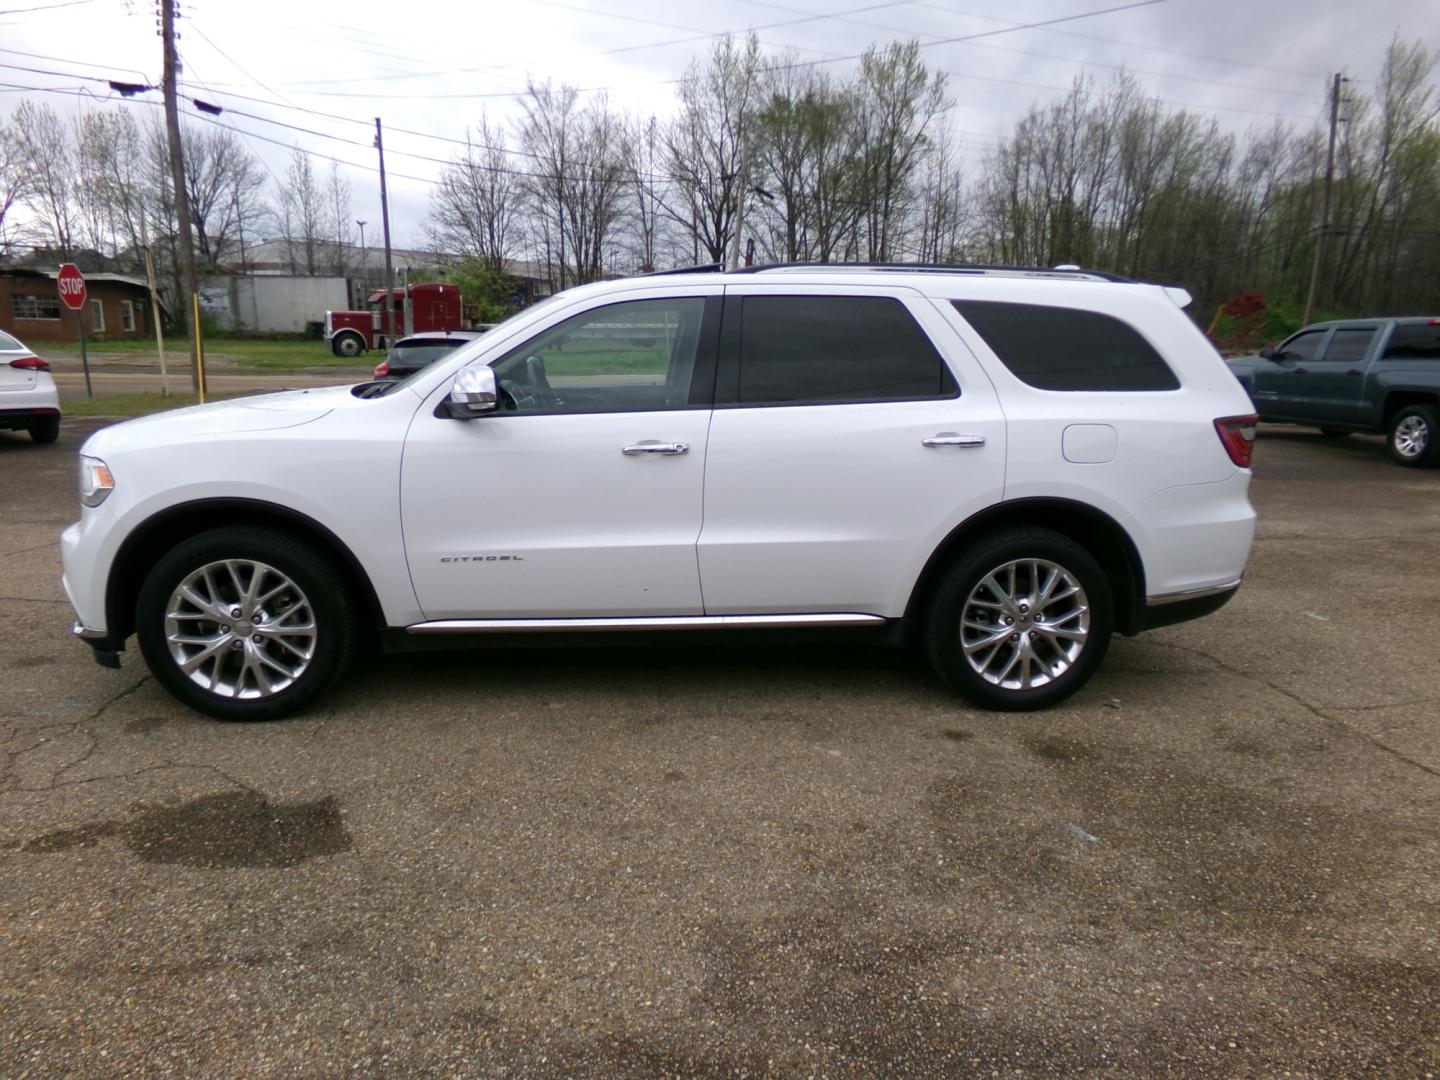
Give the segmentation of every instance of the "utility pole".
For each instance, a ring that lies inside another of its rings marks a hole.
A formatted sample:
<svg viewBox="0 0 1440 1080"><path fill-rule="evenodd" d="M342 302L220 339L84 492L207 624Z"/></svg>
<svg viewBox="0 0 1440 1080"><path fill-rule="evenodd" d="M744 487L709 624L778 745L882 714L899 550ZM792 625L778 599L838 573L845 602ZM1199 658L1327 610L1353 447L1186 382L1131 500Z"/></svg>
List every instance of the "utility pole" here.
<svg viewBox="0 0 1440 1080"><path fill-rule="evenodd" d="M365 245L365 227L368 222L357 218L360 236L360 263L359 272L362 297L368 286L368 252ZM352 296L352 306L355 304Z"/></svg>
<svg viewBox="0 0 1440 1080"><path fill-rule="evenodd" d="M390 226L388 210L388 199L383 151L383 136L381 120L378 116L375 120L376 133L375 146L379 155L379 167L384 247L385 279L385 293L383 307L385 314L384 325L387 349L393 344L393 305L392 301L393 275Z"/></svg>
<svg viewBox="0 0 1440 1080"><path fill-rule="evenodd" d="M161 307L156 282L153 256L148 240L145 214L142 212L140 216L141 242L144 253L146 271L151 303L151 317L153 322L162 381L162 397L170 397L166 357L163 340Z"/></svg>
<svg viewBox="0 0 1440 1080"><path fill-rule="evenodd" d="M1310 322L1316 298L1325 244L1330 225L1335 149L1339 116L1341 85L1346 79L1338 71L1333 77L1332 85L1327 160L1323 191L1321 226L1316 238L1311 277L1302 319L1302 326Z"/></svg>
<svg viewBox="0 0 1440 1080"><path fill-rule="evenodd" d="M160 0L163 47L163 66L162 85L171 175L180 239L178 254L184 295L177 306L180 310L195 311L198 283L193 246L192 221L186 184L178 112L176 85L178 62L175 46L175 0ZM193 388L198 397L201 390L201 377L198 359L198 325L192 325L189 344Z"/></svg>

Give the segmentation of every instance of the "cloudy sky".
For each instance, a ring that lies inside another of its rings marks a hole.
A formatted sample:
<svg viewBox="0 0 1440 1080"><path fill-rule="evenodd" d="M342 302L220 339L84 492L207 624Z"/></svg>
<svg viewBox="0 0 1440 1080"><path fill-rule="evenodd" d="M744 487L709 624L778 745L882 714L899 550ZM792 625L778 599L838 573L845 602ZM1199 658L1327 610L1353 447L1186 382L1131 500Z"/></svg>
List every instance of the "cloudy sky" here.
<svg viewBox="0 0 1440 1080"><path fill-rule="evenodd" d="M221 121L244 134L275 175L281 176L291 144L347 162L358 216L379 222L378 190L367 122L384 117L396 244L419 242L431 183L454 146L397 129L454 138L484 111L508 121L527 78L569 83L608 96L620 109L664 117L675 109L675 82L718 34L755 30L768 54L790 53L839 74L854 68L851 57L873 43L915 38L927 62L950 75L951 127L976 163L1027 107L1061 92L1080 74L1104 81L1122 68L1134 73L1150 94L1170 104L1213 115L1236 132L1282 120L1304 127L1322 116L1329 73L1342 69L1366 92L1394 35L1440 44L1440 3L1435 0L1157 0L1137 7L1134 0L577 0L488 0L418 4L354 0L180 0L184 92L227 107ZM34 88L84 88L103 99L115 96L85 75L158 83L161 65L155 0L0 0L0 66L0 115ZM77 98L35 93L63 109L77 108ZM1122 8L1045 27L1026 25ZM158 107L132 104L142 114Z"/></svg>

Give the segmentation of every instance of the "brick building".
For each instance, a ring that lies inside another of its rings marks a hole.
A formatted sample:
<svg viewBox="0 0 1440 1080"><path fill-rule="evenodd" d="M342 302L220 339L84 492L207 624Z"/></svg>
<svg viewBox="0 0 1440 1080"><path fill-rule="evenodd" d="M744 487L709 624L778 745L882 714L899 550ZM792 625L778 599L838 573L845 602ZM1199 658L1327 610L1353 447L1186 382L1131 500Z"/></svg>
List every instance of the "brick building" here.
<svg viewBox="0 0 1440 1080"><path fill-rule="evenodd" d="M0 269L0 327L28 344L46 341L78 341L74 314L60 302L54 271L9 267ZM88 304L80 313L88 339L97 341L153 337L154 325L148 289L143 279L112 273L86 274Z"/></svg>

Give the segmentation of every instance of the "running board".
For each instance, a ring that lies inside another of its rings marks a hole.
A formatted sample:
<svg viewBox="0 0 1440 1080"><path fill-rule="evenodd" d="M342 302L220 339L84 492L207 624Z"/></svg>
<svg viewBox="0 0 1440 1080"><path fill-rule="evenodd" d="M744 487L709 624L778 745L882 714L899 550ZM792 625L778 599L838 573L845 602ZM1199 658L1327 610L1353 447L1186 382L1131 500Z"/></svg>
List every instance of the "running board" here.
<svg viewBox="0 0 1440 1080"><path fill-rule="evenodd" d="M733 615L602 618L490 619L456 619L422 622L405 627L409 634L549 632L604 631L637 631L703 629L761 629L803 626L864 626L882 624L888 620L876 615L855 613L821 613L812 614Z"/></svg>

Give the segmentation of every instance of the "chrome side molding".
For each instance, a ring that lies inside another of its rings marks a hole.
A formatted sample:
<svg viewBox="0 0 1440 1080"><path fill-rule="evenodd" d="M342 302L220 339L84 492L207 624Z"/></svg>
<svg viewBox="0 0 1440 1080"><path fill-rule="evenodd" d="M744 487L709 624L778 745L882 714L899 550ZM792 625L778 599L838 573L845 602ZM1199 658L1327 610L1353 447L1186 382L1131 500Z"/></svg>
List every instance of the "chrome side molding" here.
<svg viewBox="0 0 1440 1080"><path fill-rule="evenodd" d="M1146 606L1157 606L1215 595L1235 590L1241 585L1242 579L1238 578L1226 583L1173 593L1149 596L1146 599Z"/></svg>
<svg viewBox="0 0 1440 1080"><path fill-rule="evenodd" d="M410 625L405 629L412 634L510 632L627 631L705 629L759 629L801 626L861 626L882 624L886 621L882 616L858 613L819 613L809 614L729 615L595 618L457 619L428 621Z"/></svg>

